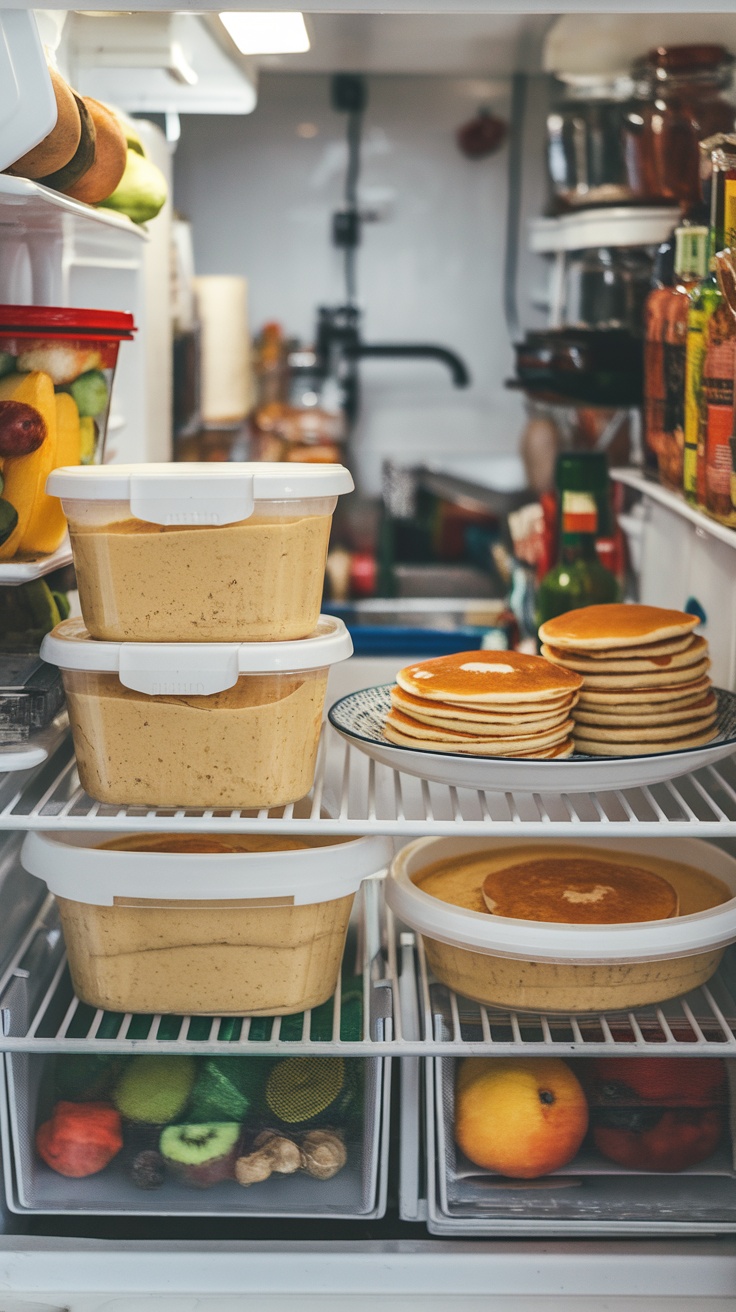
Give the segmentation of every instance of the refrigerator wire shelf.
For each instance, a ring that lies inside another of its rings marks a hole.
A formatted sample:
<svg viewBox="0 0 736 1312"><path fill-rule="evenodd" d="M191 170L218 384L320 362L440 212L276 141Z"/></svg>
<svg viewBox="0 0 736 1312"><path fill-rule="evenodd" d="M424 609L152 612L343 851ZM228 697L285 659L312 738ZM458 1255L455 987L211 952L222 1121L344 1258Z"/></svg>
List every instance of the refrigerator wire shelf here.
<svg viewBox="0 0 736 1312"><path fill-rule="evenodd" d="M406 1047L400 1016L414 1015L416 1021L405 1026L421 1035L427 1056L632 1056L635 1055L736 1057L736 947L728 950L716 975L705 985L684 996L656 1005L624 1011L583 1014L535 1014L490 1007L460 996L434 979L428 966L421 935L402 933L399 939L401 1007L396 1020L397 1052Z"/></svg>
<svg viewBox="0 0 736 1312"><path fill-rule="evenodd" d="M644 787L579 794L488 792L426 782L373 761L327 726L323 727L314 785L305 800L278 808L255 811L167 809L111 805L93 801L80 786L70 737L42 767L7 776L0 783L0 828L20 829L121 831L139 829L219 832L318 833L323 836L364 835L375 831L408 838L427 835L506 836L550 837L696 835L700 837L736 837L736 757L667 782Z"/></svg>
<svg viewBox="0 0 736 1312"><path fill-rule="evenodd" d="M395 1052L393 1028L393 977L380 949L379 890L376 880L366 880L358 897L358 935L359 975L342 977L332 998L318 1008L294 1015L277 1017L185 1016L107 1012L81 1002L74 994L54 901L51 896L0 981L0 1052L73 1053L235 1056L270 1056L329 1055L375 1057Z"/></svg>

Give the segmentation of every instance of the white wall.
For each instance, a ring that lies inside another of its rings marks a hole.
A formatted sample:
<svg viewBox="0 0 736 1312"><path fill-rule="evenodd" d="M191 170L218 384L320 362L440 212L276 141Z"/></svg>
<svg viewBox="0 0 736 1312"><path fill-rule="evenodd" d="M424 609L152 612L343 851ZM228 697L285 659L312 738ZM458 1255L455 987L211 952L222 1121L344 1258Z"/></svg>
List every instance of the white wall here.
<svg viewBox="0 0 736 1312"><path fill-rule="evenodd" d="M430 341L456 349L469 365L474 384L466 392L454 389L448 372L440 365L405 361L363 363L363 405L355 443L355 464L364 492L378 491L382 457L406 460L443 455L513 451L524 419L521 399L502 387L514 364L504 320L502 296L505 225L507 150L483 161L467 161L455 147L454 130L474 112L490 90L494 111L508 112L508 88L504 83L441 77L372 76L369 83L361 188L364 203L385 210L383 221L365 226L359 261L359 290L366 341ZM331 111L328 76L263 75L257 110L249 117L184 116L174 165L176 206L193 222L198 273L239 273L248 277L252 330L268 319L278 319L290 333L310 340L318 304L339 303L343 299L342 260L329 241L330 213L341 201L345 164L344 117ZM544 195L542 94L533 96L527 135L536 155L525 199L537 213ZM543 280L524 261L520 281ZM303 123L315 124L318 134L304 138L296 130Z"/></svg>

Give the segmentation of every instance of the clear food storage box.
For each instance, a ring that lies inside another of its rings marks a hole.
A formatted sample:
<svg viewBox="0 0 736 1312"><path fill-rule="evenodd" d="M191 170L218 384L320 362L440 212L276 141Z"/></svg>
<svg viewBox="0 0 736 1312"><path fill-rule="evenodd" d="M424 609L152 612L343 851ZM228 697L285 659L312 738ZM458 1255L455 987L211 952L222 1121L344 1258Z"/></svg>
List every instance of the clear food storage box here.
<svg viewBox="0 0 736 1312"><path fill-rule="evenodd" d="M26 870L45 880L58 902L76 996L92 1006L118 1012L214 1015L288 1015L318 1006L335 992L354 897L363 879L386 868L391 856L390 841L382 837L324 843L316 839L248 836L170 835L117 836L101 847L99 836L31 833L26 837L22 858Z"/></svg>
<svg viewBox="0 0 736 1312"><path fill-rule="evenodd" d="M94 641L78 619L64 621L42 640L41 657L61 668L81 783L91 797L102 802L154 807L247 809L285 805L306 795L313 783L329 666L350 657L353 645L342 620L322 616L311 637L295 642L222 644L137 644Z"/></svg>
<svg viewBox="0 0 736 1312"><path fill-rule="evenodd" d="M88 465L102 460L109 412L110 397L120 342L133 339L134 323L130 313L48 307L0 305L0 469L3 481L0 491L0 561L24 555L51 554L61 545L67 526L59 500L44 489L48 477L56 467Z"/></svg>
<svg viewBox="0 0 736 1312"><path fill-rule="evenodd" d="M676 997L706 982L715 973L727 945L736 941L736 859L703 840L682 839L585 841L577 845L503 840L491 846L486 839L425 839L408 844L395 858L386 887L387 901L400 920L422 933L428 962L436 978L459 994L484 1004L523 1011L581 1013L644 1006ZM458 863L477 857L520 859L522 850L544 856L566 854L602 856L623 853L645 867L662 860L671 863L679 897L678 913L671 918L616 924L574 924L508 917L445 902L416 885L437 862Z"/></svg>
<svg viewBox="0 0 736 1312"><path fill-rule="evenodd" d="M247 1055L60 1055L55 1058L16 1052L7 1059L8 1114L0 1107L7 1202L14 1212L123 1215L340 1218L365 1219L382 1216L386 1206L390 1081L390 1059L334 1056L284 1056L274 1059ZM153 1088L160 1094L163 1110L150 1111L146 1106ZM140 1118L153 1115L163 1117L156 1125ZM0 1094L6 1102L0 1070Z"/></svg>
<svg viewBox="0 0 736 1312"><path fill-rule="evenodd" d="M456 1237L674 1235L733 1233L736 1229L736 1158L734 1154L736 1066L713 1055L701 1058L653 1057L573 1059L564 1063L582 1085L588 1106L588 1129L578 1149L566 1162L550 1132L535 1124L527 1102L513 1124L490 1129L486 1144L478 1143L494 1152L504 1135L511 1135L518 1160L537 1157L537 1172L524 1179L502 1174L464 1154L456 1139L475 1138L456 1096L464 1063L446 1058L426 1062L427 1219L430 1233ZM564 1077L560 1059L532 1059L533 1079L554 1091ZM559 1159L545 1171L540 1160L546 1151ZM522 1077L523 1059L509 1059Z"/></svg>
<svg viewBox="0 0 736 1312"><path fill-rule="evenodd" d="M313 631L319 615L332 516L339 495L353 490L351 474L341 465L227 464L192 463L57 470L48 481L48 492L59 497L68 520L82 612L89 634L103 640L163 642L283 641L304 638Z"/></svg>

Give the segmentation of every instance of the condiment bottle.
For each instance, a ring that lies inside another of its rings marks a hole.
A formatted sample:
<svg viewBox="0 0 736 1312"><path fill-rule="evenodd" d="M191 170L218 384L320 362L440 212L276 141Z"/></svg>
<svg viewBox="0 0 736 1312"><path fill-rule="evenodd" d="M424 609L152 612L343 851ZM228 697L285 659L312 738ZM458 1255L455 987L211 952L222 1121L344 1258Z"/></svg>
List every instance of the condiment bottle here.
<svg viewBox="0 0 736 1312"><path fill-rule="evenodd" d="M675 280L674 267L674 243L669 239L660 245L655 260L651 290L645 302L643 316L644 338L644 438L647 450L647 464L658 466L665 433L665 390L664 345L666 315Z"/></svg>
<svg viewBox="0 0 736 1312"><path fill-rule="evenodd" d="M736 135L720 134L706 143L711 157L711 216L709 240L709 273L690 293L686 350L683 490L687 499L729 523L731 513L730 488L732 466L730 442L733 422L736 323L728 309L718 283L716 269L716 254L736 241Z"/></svg>
<svg viewBox="0 0 736 1312"><path fill-rule="evenodd" d="M614 602L619 599L619 586L613 574L599 562L596 547L596 538L610 536L610 509L608 476L605 455L600 452L576 452L560 455L556 468L556 481L558 492L560 536L558 562L542 581L538 590L536 618L538 626L555 616L583 606Z"/></svg>
<svg viewBox="0 0 736 1312"><path fill-rule="evenodd" d="M660 478L664 485L677 490L682 489L684 445L684 398L686 343L691 291L704 279L708 262L708 228L700 226L686 226L676 229L675 278L673 287L668 289L663 318L663 345L662 356L664 383L664 400L661 431L657 456Z"/></svg>

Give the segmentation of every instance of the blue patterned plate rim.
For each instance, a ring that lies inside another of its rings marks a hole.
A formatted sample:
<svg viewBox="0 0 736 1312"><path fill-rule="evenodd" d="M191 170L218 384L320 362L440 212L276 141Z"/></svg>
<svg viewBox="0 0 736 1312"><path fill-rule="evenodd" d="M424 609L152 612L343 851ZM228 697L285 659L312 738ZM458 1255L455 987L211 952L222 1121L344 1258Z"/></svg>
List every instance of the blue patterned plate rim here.
<svg viewBox="0 0 736 1312"><path fill-rule="evenodd" d="M400 752L410 752L420 756L439 756L449 761L458 761L458 754L403 746L392 743L382 732L382 722L390 707L390 691L394 683L370 687L348 694L333 704L328 713L329 722L341 734L354 740ZM575 752L567 758L549 759L528 757L518 758L507 756L476 756L466 753L462 754L462 761L503 761L509 764L520 762L527 764L533 762L537 765L552 769L559 764L582 763L597 765L625 760L656 760L661 757L703 752L718 746L733 744L736 749L736 693L713 687L717 700L717 735L706 743L696 746L642 755L594 756ZM360 721L369 720L368 724L362 723L361 727L370 731L361 733L351 726Z"/></svg>

